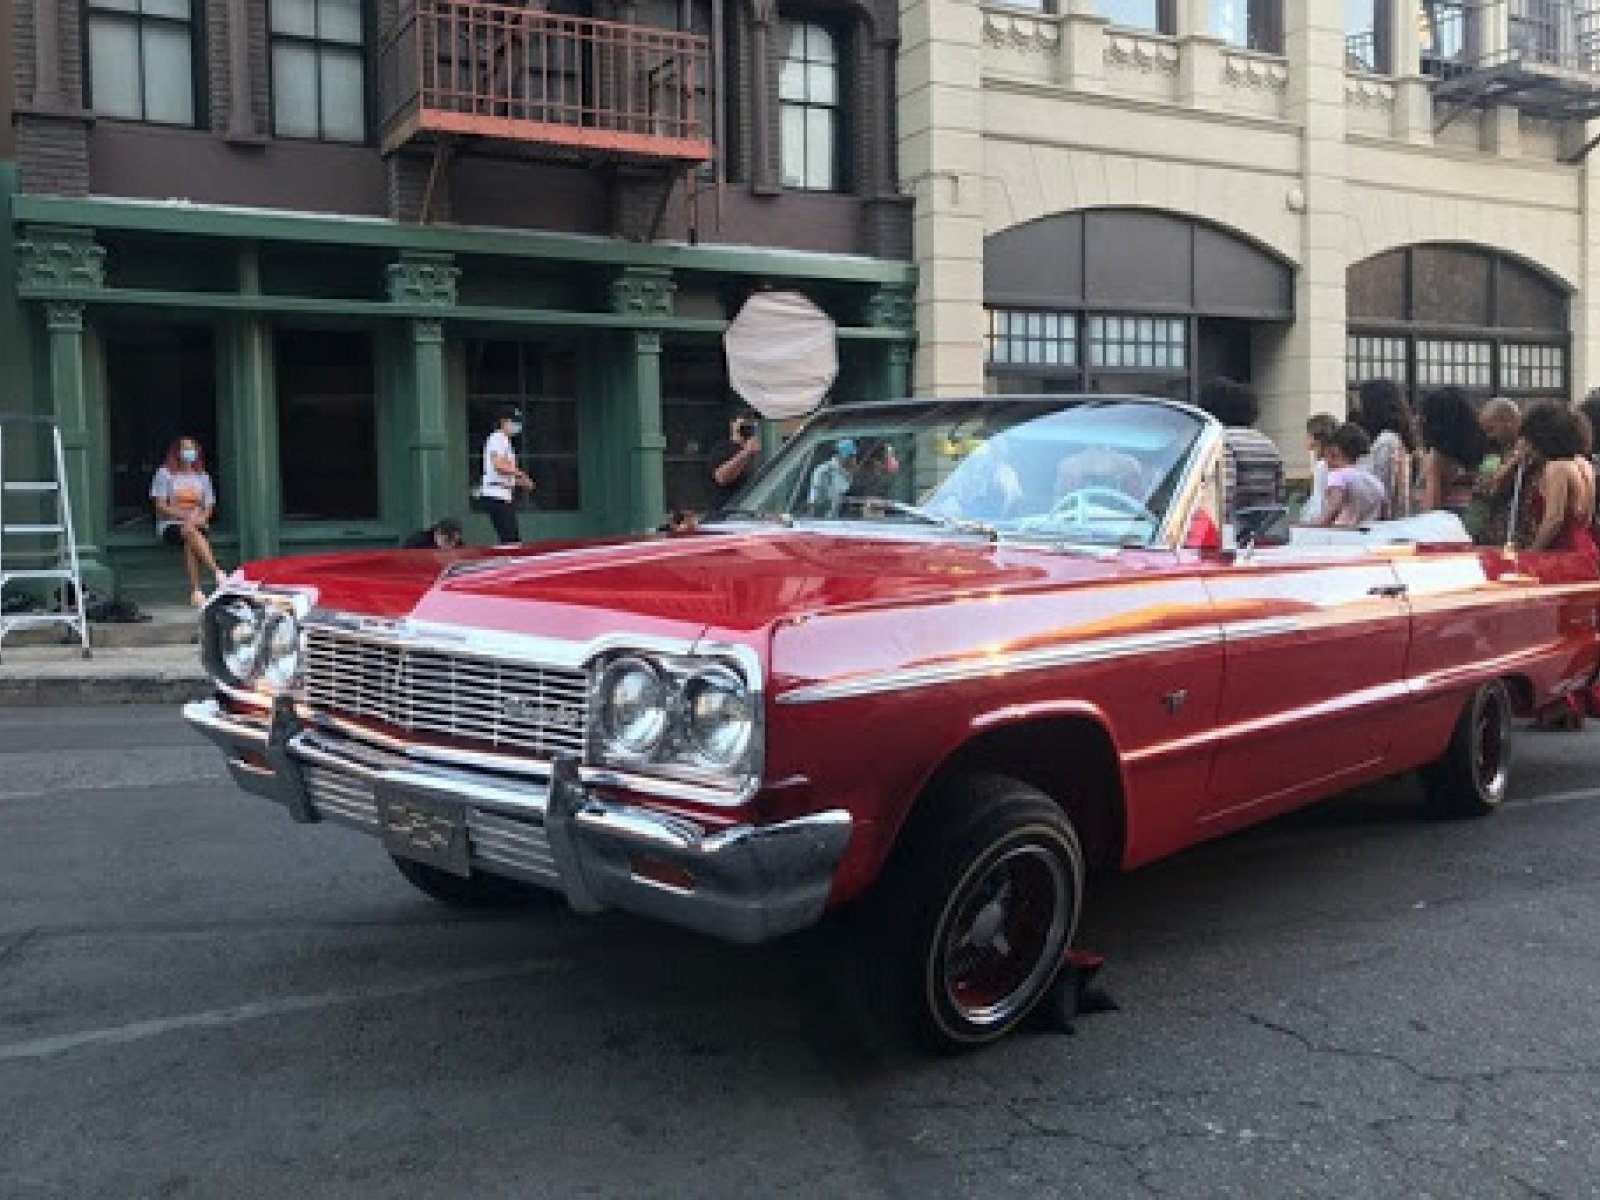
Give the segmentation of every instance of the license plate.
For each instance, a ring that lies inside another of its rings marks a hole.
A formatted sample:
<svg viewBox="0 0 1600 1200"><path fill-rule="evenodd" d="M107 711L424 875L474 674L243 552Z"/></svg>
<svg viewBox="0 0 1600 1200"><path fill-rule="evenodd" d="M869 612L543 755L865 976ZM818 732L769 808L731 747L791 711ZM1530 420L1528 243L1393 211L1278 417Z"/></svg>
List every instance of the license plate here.
<svg viewBox="0 0 1600 1200"><path fill-rule="evenodd" d="M379 787L376 798L383 840L392 854L441 869L463 877L470 876L469 851L464 807L455 802L399 793Z"/></svg>

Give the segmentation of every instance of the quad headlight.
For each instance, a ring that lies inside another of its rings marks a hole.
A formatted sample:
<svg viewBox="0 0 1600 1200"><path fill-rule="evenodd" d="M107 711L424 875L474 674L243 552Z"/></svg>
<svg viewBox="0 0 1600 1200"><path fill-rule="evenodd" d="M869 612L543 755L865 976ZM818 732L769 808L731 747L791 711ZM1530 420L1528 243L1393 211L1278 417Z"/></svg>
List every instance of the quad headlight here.
<svg viewBox="0 0 1600 1200"><path fill-rule="evenodd" d="M310 603L300 594L283 595L258 593L223 596L208 606L204 619L202 651L206 666L222 683L238 688L263 688L269 691L287 690L297 682L300 669L300 620Z"/></svg>
<svg viewBox="0 0 1600 1200"><path fill-rule="evenodd" d="M625 654L597 666L591 708L591 760L600 764L690 781L725 785L751 776L757 768L760 702L743 672L733 664L710 658Z"/></svg>

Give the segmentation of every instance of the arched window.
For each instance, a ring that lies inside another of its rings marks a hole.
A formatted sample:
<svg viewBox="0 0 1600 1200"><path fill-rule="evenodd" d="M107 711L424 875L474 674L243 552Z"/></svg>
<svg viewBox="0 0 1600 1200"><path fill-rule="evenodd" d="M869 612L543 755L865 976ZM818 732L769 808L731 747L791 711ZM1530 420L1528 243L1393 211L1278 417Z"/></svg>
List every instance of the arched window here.
<svg viewBox="0 0 1600 1200"><path fill-rule="evenodd" d="M1513 257L1482 247L1442 244L1403 247L1356 264L1348 272L1347 380L1352 386L1370 378L1392 378L1414 397L1434 387L1454 385L1483 396L1500 395L1526 399L1565 398L1570 395L1569 300L1562 286Z"/></svg>

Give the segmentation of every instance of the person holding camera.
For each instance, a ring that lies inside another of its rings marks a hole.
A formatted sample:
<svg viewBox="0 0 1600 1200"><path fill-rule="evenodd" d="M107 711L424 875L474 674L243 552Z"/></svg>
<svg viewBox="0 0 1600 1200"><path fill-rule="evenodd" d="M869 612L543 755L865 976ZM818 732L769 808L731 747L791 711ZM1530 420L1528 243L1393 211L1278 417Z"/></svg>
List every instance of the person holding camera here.
<svg viewBox="0 0 1600 1200"><path fill-rule="evenodd" d="M727 505L752 477L760 455L760 446L756 423L750 414L746 413L735 417L730 421L729 438L713 447L708 460L715 498L715 507L719 509Z"/></svg>

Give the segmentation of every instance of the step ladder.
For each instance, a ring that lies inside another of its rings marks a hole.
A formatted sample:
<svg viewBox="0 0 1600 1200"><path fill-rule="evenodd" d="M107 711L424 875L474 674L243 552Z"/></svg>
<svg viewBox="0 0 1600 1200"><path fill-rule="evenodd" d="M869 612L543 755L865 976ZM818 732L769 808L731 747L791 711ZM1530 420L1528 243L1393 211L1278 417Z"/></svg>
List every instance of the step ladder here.
<svg viewBox="0 0 1600 1200"><path fill-rule="evenodd" d="M0 413L0 595L10 583L52 583L56 607L53 611L7 614L0 611L0 652L7 634L20 629L57 625L63 627L63 640L69 643L75 638L85 659L91 654L77 546L73 527L63 444L59 425L53 418ZM22 436L28 427L42 430L48 439L53 479L15 478L17 460L27 448Z"/></svg>

